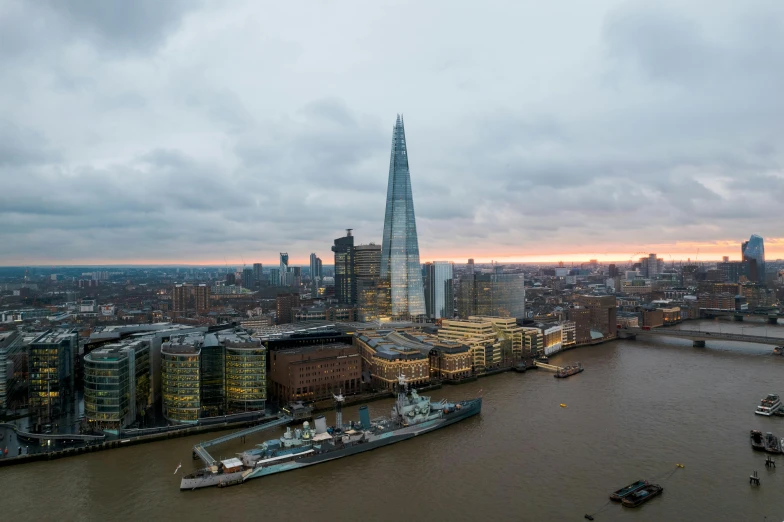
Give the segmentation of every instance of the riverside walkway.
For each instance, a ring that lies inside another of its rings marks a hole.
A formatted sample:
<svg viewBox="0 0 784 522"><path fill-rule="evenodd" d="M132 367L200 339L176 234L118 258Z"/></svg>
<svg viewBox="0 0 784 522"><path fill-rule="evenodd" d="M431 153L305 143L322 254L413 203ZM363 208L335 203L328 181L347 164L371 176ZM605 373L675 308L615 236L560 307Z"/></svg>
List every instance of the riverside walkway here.
<svg viewBox="0 0 784 522"><path fill-rule="evenodd" d="M707 340L728 341L733 341L769 345L776 346L784 344L784 338L767 336L740 334L694 330L690 330L666 328L655 328L645 330L641 328L626 328L618 330L618 338L625 339L635 339L639 337L646 337L657 336L681 338L692 340L695 347L704 347Z"/></svg>

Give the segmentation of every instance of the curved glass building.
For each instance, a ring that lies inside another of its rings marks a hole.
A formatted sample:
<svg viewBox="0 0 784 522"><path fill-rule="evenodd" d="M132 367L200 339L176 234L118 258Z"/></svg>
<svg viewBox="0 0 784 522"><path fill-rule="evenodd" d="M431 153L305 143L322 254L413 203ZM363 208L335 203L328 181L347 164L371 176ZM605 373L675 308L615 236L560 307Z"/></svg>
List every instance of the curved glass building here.
<svg viewBox="0 0 784 522"><path fill-rule="evenodd" d="M424 292L412 193L403 120L398 114L393 133L381 257L380 276L382 280L388 282L390 289L390 312L393 318L412 318L426 314Z"/></svg>
<svg viewBox="0 0 784 522"><path fill-rule="evenodd" d="M764 241L762 237L754 233L748 241L742 243L742 259L748 263L748 279L753 282L760 283L765 283L765 268Z"/></svg>
<svg viewBox="0 0 784 522"><path fill-rule="evenodd" d="M169 342L162 345L161 352L161 370L163 405L163 415L169 421L175 423L195 423L199 420L201 408L200 363L201 348L197 345L180 345Z"/></svg>
<svg viewBox="0 0 784 522"><path fill-rule="evenodd" d="M226 395L229 411L236 412L264 410L266 401L266 349L259 340L253 339L246 342L227 342L225 350L226 386Z"/></svg>

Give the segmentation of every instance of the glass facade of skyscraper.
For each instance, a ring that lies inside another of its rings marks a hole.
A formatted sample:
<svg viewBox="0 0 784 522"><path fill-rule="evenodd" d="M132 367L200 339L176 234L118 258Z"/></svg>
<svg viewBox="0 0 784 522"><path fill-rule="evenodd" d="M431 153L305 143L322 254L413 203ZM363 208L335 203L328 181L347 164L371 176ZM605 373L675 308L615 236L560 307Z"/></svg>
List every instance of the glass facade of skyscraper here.
<svg viewBox="0 0 784 522"><path fill-rule="evenodd" d="M226 376L226 397L229 411L233 413L244 411L264 410L266 402L266 349L259 340L255 340L245 343L227 343L225 356Z"/></svg>
<svg viewBox="0 0 784 522"><path fill-rule="evenodd" d="M393 133L386 204L380 273L381 279L389 282L390 290L390 312L393 317L413 317L422 316L426 313L413 201L403 119L398 115Z"/></svg>
<svg viewBox="0 0 784 522"><path fill-rule="evenodd" d="M765 283L765 265L764 242L763 238L759 235L753 234L750 239L742 244L742 252L743 260L748 263L748 279L753 282L760 283Z"/></svg>
<svg viewBox="0 0 784 522"><path fill-rule="evenodd" d="M427 315L431 319L452 318L454 314L453 269L452 263L444 261L436 261L434 262L425 264L424 275L425 296Z"/></svg>

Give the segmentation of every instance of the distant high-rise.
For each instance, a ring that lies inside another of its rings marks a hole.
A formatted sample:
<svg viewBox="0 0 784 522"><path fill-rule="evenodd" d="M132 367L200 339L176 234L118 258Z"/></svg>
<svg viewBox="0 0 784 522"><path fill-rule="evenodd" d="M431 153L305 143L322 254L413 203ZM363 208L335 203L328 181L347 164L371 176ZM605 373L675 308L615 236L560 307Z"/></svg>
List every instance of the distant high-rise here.
<svg viewBox="0 0 784 522"><path fill-rule="evenodd" d="M332 249L334 253L335 277L335 296L340 304L351 305L356 304L356 279L354 275L354 238L351 233L352 229L347 229L347 233L345 237L335 239Z"/></svg>
<svg viewBox="0 0 784 522"><path fill-rule="evenodd" d="M259 285L262 280L262 278L263 268L262 263L254 263L253 266L253 275L254 281L256 285Z"/></svg>
<svg viewBox="0 0 784 522"><path fill-rule="evenodd" d="M322 276L322 260L314 253L310 253L310 277L312 281L321 280Z"/></svg>
<svg viewBox="0 0 784 522"><path fill-rule="evenodd" d="M244 268L242 274L242 286L247 289L253 288L254 284L254 273L253 269L249 268Z"/></svg>
<svg viewBox="0 0 784 522"><path fill-rule="evenodd" d="M764 241L762 237L754 233L748 241L743 242L742 247L742 259L748 263L748 272L747 276L750 281L758 283L765 283L765 266Z"/></svg>
<svg viewBox="0 0 784 522"><path fill-rule="evenodd" d="M289 286L290 284L289 269L288 265L289 259L288 253L280 253L279 276L280 280L279 281L279 286Z"/></svg>
<svg viewBox="0 0 784 522"><path fill-rule="evenodd" d="M453 266L451 262L441 261L434 262L425 264L424 273L424 279L426 310L427 317L431 319L452 318L454 313L453 270Z"/></svg>
<svg viewBox="0 0 784 522"><path fill-rule="evenodd" d="M172 291L172 312L177 313L182 313L190 311L201 313L209 312L210 304L210 289L208 285L204 284L195 285L187 284L176 284ZM235 274L227 274L232 276Z"/></svg>
<svg viewBox="0 0 784 522"><path fill-rule="evenodd" d="M357 280L364 279L378 279L380 275L381 253L381 245L371 244L364 245L356 245L354 248L354 273Z"/></svg>
<svg viewBox="0 0 784 522"><path fill-rule="evenodd" d="M390 312L393 317L410 317L423 316L426 312L412 192L403 119L398 115L393 134L390 162L381 259L380 280L388 282L390 290Z"/></svg>

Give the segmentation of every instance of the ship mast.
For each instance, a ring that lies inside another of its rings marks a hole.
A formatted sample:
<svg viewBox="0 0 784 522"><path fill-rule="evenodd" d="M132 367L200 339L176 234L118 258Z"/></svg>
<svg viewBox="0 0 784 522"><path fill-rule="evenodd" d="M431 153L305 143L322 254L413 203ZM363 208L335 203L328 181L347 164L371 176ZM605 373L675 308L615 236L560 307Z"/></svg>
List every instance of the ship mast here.
<svg viewBox="0 0 784 522"><path fill-rule="evenodd" d="M342 394L342 389L337 396L333 394L335 405L335 426L336 430L342 431L343 427L342 416L342 405L346 398Z"/></svg>
<svg viewBox="0 0 784 522"><path fill-rule="evenodd" d="M400 374L398 378L397 411L398 415L401 419L404 415L403 410L407 393L407 384L408 382L404 374Z"/></svg>

